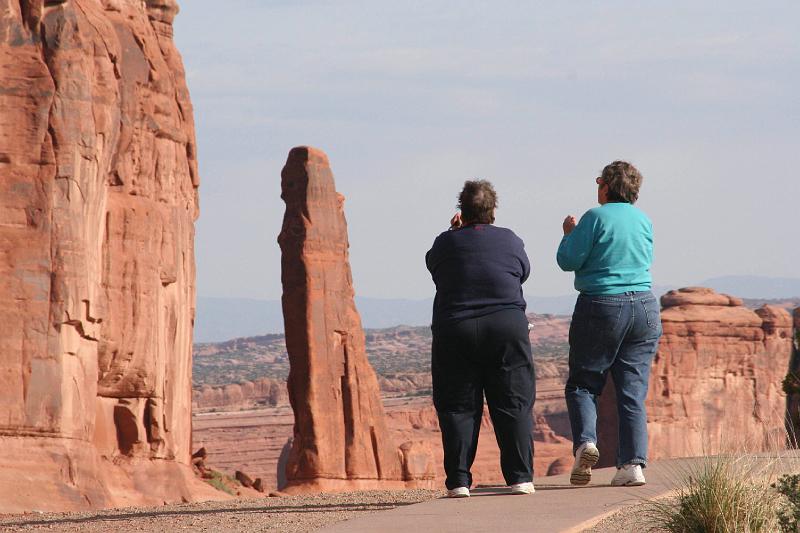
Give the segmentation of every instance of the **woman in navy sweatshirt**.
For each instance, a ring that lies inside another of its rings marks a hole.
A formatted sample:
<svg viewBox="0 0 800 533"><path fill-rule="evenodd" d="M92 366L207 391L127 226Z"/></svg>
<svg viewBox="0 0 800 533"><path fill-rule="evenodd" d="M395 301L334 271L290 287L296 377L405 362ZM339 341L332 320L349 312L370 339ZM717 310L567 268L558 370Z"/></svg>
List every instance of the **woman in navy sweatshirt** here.
<svg viewBox="0 0 800 533"><path fill-rule="evenodd" d="M426 255L426 264L436 286L432 325L432 363L433 397L442 434L447 489L449 497L467 497L472 481L470 469L475 457L483 409L483 397L485 393L501 455L501 470L513 494L529 494L534 492L532 481L532 408L535 396L535 380L522 287L531 270L522 240L510 230L493 225L497 199L494 189L487 180L466 181L459 197L460 214L453 217L451 229L439 235Z"/></svg>

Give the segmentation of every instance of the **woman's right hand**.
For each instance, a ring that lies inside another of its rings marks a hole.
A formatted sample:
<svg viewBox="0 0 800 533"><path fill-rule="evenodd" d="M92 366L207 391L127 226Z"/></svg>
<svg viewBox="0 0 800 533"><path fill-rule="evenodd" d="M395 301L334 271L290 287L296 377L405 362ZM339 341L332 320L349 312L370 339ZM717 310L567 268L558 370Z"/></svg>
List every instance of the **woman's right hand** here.
<svg viewBox="0 0 800 533"><path fill-rule="evenodd" d="M460 212L456 212L454 216L451 218L450 223L450 229L452 230L461 228L463 224L461 217L461 213Z"/></svg>

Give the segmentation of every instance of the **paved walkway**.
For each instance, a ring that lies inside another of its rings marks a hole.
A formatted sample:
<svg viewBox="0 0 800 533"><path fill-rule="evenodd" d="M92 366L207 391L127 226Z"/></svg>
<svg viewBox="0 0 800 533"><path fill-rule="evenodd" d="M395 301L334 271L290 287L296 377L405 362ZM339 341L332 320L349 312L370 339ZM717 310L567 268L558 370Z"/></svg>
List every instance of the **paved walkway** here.
<svg viewBox="0 0 800 533"><path fill-rule="evenodd" d="M439 533L457 533L494 531L515 532L577 532L592 525L625 505L665 495L671 490L685 460L671 460L654 463L645 470L648 484L641 487L610 487L610 481L616 469L610 468L594 470L591 484L585 487L574 487L569 485L569 474L535 479L536 493L532 495L509 495L505 487L488 487L473 489L471 498L459 499L440 499L401 507L338 523L321 530L326 533L341 533L376 532L421 533L431 531Z"/></svg>

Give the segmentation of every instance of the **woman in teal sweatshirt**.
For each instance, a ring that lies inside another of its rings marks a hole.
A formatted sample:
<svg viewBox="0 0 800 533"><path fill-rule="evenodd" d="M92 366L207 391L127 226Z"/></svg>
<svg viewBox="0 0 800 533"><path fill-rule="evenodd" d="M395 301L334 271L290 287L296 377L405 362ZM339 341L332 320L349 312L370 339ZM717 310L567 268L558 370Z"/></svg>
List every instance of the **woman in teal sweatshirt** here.
<svg viewBox="0 0 800 533"><path fill-rule="evenodd" d="M586 212L577 223L574 217L568 216L563 223L564 236L557 252L557 262L564 271L575 271L575 288L580 292L570 326L569 376L564 390L572 429L575 459L570 481L577 485L588 484L592 468L600 457L596 446L597 398L605 385L607 374L611 372L616 392L619 421L619 436L616 462L618 470L611 484L621 486L643 485L645 480L642 470L647 460L647 431L645 405L651 364L662 332L658 302L650 290L652 282L650 271L653 255L652 223L644 213L633 205L638 198L642 177L634 166L624 161L615 161L604 168L601 176L597 178L599 206Z"/></svg>

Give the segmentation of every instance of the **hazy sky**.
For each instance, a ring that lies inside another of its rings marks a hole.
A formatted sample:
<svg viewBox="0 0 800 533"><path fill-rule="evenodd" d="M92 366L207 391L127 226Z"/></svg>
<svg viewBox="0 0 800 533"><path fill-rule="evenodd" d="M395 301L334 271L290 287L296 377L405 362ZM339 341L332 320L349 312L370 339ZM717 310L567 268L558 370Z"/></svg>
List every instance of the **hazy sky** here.
<svg viewBox="0 0 800 533"><path fill-rule="evenodd" d="M597 200L594 179L605 164L620 157L636 164L645 176L639 206L653 218L656 239L655 284L688 284L719 275L740 274L798 277L800 183L800 2L594 2L352 1L184 0L174 27L195 108L201 176L200 213L196 236L199 296L280 297L280 251L276 242L284 209L280 196L280 171L291 147L306 144L323 149L330 158L338 190L345 195L356 293L373 297L425 298L434 292L423 258L435 236L446 228L464 179L483 177L494 182L500 201L496 224L513 229L525 241L534 271L524 290L533 296L570 293L573 275L560 272L554 262L564 215L581 214Z"/></svg>

